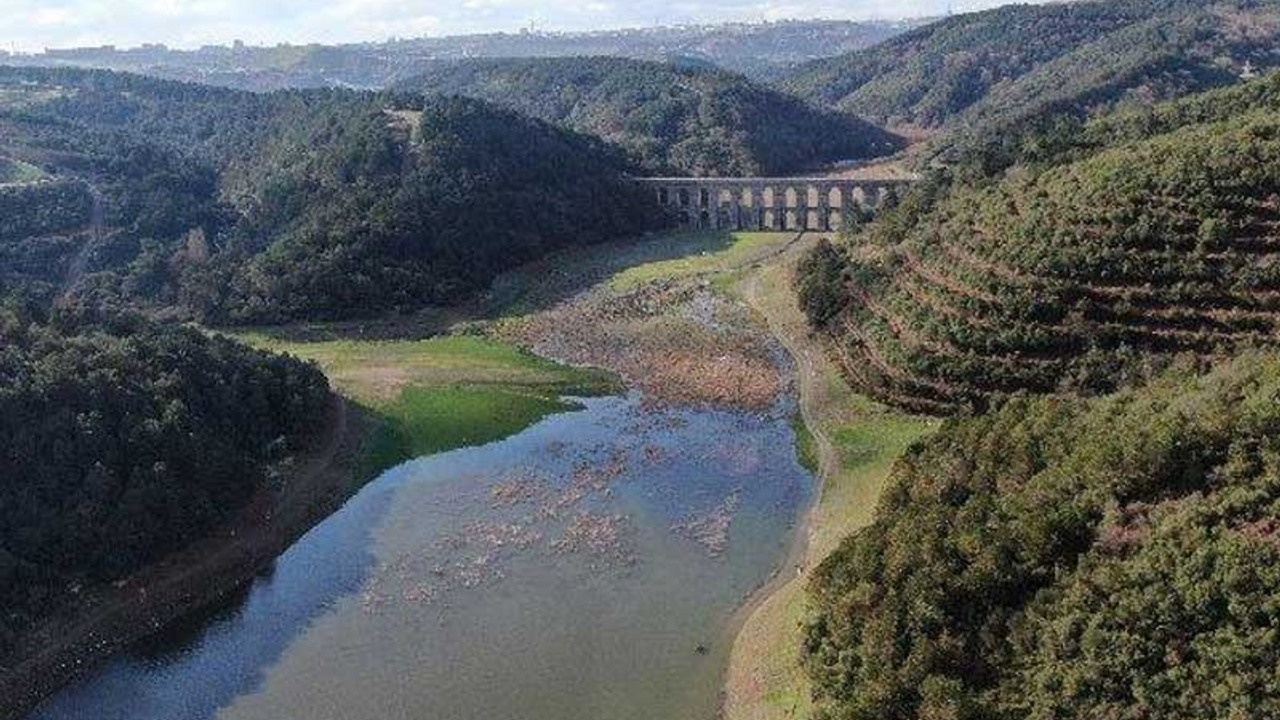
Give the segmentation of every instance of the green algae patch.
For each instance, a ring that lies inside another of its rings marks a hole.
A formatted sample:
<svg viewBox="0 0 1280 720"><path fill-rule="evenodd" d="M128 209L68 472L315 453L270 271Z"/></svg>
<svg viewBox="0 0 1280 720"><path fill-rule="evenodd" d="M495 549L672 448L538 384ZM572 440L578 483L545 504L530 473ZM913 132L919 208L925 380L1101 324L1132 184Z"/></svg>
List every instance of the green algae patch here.
<svg viewBox="0 0 1280 720"><path fill-rule="evenodd" d="M479 336L459 335L416 340L371 341L348 339L308 342L283 340L268 331L239 335L241 340L258 347L285 353L319 364L337 391L378 416L382 424L369 440L360 469L371 475L408 459L496 441L518 433L550 415L581 407L567 397L603 396L623 391L619 377L599 369L572 367L538 356L511 344Z"/></svg>

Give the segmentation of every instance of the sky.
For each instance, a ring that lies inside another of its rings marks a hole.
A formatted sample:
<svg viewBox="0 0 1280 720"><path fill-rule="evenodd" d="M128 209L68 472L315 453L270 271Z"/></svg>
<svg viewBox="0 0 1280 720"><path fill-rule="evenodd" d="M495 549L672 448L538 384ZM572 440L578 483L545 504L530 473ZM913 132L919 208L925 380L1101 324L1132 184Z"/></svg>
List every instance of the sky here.
<svg viewBox="0 0 1280 720"><path fill-rule="evenodd" d="M0 0L0 49L34 52L47 48L110 44L126 47L158 41L181 49L207 44L227 44L237 39L253 44L300 43L334 43L514 30L532 26L542 29L572 31L690 23L821 18L856 19L921 17L993 7L1007 0L680 0L107 0Z"/></svg>

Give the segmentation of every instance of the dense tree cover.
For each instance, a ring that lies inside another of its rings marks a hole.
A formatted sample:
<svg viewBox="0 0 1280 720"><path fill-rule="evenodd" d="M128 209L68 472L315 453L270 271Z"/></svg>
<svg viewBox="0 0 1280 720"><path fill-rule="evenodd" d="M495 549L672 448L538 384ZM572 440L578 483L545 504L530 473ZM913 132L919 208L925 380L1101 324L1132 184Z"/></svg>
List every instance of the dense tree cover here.
<svg viewBox="0 0 1280 720"><path fill-rule="evenodd" d="M419 118L410 117L413 144L398 143L384 113L368 114L344 125L346 134L325 153L271 177L270 191L299 206L296 213L280 213L278 205L249 212L247 242L261 234L282 239L240 267L224 305L212 305L213 315L234 320L272 319L304 315L337 317L357 308L364 310L451 303L482 287L500 271L534 259L560 247L596 243L636 232L657 220L648 197L621 177L622 161L596 143L506 111L498 111L472 100L452 98L431 101ZM293 157L292 142L268 149Z"/></svg>
<svg viewBox="0 0 1280 720"><path fill-rule="evenodd" d="M1072 111L1040 114L1010 126L1004 132L964 145L951 166L956 176L967 182L984 182L1015 166L1042 168L1084 158L1107 147L1147 139L1191 125L1226 120L1264 108L1280 108L1280 72L1273 72L1253 81L1195 94L1175 101L1152 105L1130 104L1110 112L1089 117Z"/></svg>
<svg viewBox="0 0 1280 720"><path fill-rule="evenodd" d="M851 537L817 569L810 587L815 612L806 628L805 663L815 684L821 717L876 720L903 718L1259 718L1280 714L1280 647L1275 637L1280 607L1280 357L1248 351L1211 372L1199 371L1188 358L1147 387L1103 398L1017 397L981 418L949 422L937 435L913 448L897 463L872 525Z"/></svg>
<svg viewBox="0 0 1280 720"><path fill-rule="evenodd" d="M27 238L44 236L81 229L89 223L92 200L87 188L81 183L73 182L46 182L0 185L0 243L14 242Z"/></svg>
<svg viewBox="0 0 1280 720"><path fill-rule="evenodd" d="M568 57L564 58L474 60L436 65L429 73L401 84L404 88L479 98L616 143L649 172L661 173L730 176L784 174L810 168L826 162L871 157L890 153L900 147L900 139L855 117L815 109L800 101L720 69L603 57Z"/></svg>
<svg viewBox="0 0 1280 720"><path fill-rule="evenodd" d="M1280 6L1270 0L1107 0L1100 2L1012 6L945 19L867 49L801 67L781 86L811 101L857 113L877 121L934 128L945 126L952 131L936 143L935 152L954 152L956 147L983 140L1029 118L1065 111L1083 113L1125 102L1148 103L1236 82L1247 68L1264 69L1279 64L1273 50L1280 35Z"/></svg>
<svg viewBox="0 0 1280 720"><path fill-rule="evenodd" d="M60 253L34 290L49 293L70 274L73 283L59 301L90 310L143 307L181 317L230 322L366 315L392 309L456 302L482 289L497 273L557 248L636 233L660 222L642 193L623 177L630 167L622 154L600 142L470 100L324 90L253 94L112 73L60 69L0 68L0 130L16 155L67 182L78 182L98 195L105 227L86 252L87 227L80 227L80 240L45 243L34 230L0 239L0 251L27 258Z"/></svg>
<svg viewBox="0 0 1280 720"><path fill-rule="evenodd" d="M1141 113L1124 113L1082 126L1054 141L1061 154L1044 164L1023 164L995 182L930 182L899 208L889 212L839 258L848 281L840 317L825 323L852 378L885 399L925 411L942 413L982 407L991 396L1020 390L1099 392L1148 377L1168 354L1186 350L1201 352L1274 341L1280 316L1280 238L1280 115L1276 111L1276 78L1263 81Z"/></svg>
<svg viewBox="0 0 1280 720"><path fill-rule="evenodd" d="M101 326L65 320L39 323L13 302L0 311L0 607L0 657L26 625L68 599L75 584L111 581L197 539L266 486L274 465L307 446L324 426L330 397L326 379L315 367L290 358L252 350L231 341L179 327L154 325L137 319L119 319Z"/></svg>
<svg viewBox="0 0 1280 720"><path fill-rule="evenodd" d="M837 248L828 239L823 239L798 263L796 277L796 290L802 310L812 326L818 329L826 330L845 308L848 302L846 286L848 263Z"/></svg>

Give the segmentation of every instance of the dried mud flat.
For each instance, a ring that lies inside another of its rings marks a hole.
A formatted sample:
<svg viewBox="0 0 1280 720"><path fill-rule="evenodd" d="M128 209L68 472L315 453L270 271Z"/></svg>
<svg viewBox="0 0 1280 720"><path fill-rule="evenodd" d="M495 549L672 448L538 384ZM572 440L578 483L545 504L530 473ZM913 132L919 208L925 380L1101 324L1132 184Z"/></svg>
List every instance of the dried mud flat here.
<svg viewBox="0 0 1280 720"><path fill-rule="evenodd" d="M618 373L650 403L768 412L791 393L791 371L788 355L743 305L718 294L705 279L696 278L655 280L629 289L616 289L606 280L534 314L497 323L495 332L504 339L520 344L541 355L571 364L606 368Z"/></svg>

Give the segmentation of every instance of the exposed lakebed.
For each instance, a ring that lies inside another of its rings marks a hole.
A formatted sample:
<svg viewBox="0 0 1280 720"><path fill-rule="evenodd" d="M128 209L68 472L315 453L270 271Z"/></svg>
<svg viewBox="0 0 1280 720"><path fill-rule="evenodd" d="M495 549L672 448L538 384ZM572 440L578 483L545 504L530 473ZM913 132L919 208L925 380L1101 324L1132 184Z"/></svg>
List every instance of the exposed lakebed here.
<svg viewBox="0 0 1280 720"><path fill-rule="evenodd" d="M635 395L581 400L581 410L555 415L506 440L421 458L390 469L299 541L233 602L212 615L139 645L45 702L33 718L104 720L482 718L504 719L709 718L716 714L727 647L726 631L736 608L783 561L797 519L812 490L813 480L796 462L786 408L766 413L652 406Z"/></svg>

